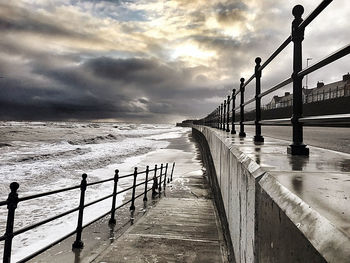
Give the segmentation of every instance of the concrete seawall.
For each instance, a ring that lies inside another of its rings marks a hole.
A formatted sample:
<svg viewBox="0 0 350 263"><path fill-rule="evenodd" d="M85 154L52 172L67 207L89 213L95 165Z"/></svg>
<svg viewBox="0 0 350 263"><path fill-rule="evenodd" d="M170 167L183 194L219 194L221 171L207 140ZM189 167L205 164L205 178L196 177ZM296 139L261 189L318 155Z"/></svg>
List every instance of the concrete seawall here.
<svg viewBox="0 0 350 263"><path fill-rule="evenodd" d="M294 175L303 176L307 173L314 177L315 171L311 169L313 160L320 157L311 155L306 161L297 157L294 162L286 153L287 142L284 143L266 140L264 145L257 146L252 143L250 138L242 139L220 130L207 127L194 125L193 133L201 145L203 158L210 176L210 183L213 189L223 221L227 230L226 237L228 243L232 242L232 262L256 262L262 263L279 262L289 263L302 262L350 262L349 220L343 220L341 215L337 218L338 213L324 215L322 209L327 210L326 206L333 207L332 202L343 203L345 207L339 207L340 211L345 211L350 188L346 188L341 200L336 198L331 202L314 207L311 197L305 197L304 190L295 191L298 187L298 181L292 181L296 184L294 190L288 188L286 183L288 179L281 179L280 175L290 176ZM349 187L350 172L346 170L338 171L337 176L341 179L337 184L341 187ZM332 173L337 173L336 168L324 168L320 173L320 179L323 173L332 177ZM339 159L341 155L333 152L329 158ZM333 191L328 189L326 194L331 195ZM315 148L311 153L320 154ZM349 212L339 212L343 214Z"/></svg>

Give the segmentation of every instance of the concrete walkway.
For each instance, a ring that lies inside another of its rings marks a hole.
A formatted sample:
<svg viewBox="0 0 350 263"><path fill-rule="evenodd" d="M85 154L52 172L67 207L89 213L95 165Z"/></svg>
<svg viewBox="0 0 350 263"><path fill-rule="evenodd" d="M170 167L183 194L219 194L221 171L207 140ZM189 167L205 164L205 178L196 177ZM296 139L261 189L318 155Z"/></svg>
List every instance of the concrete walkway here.
<svg viewBox="0 0 350 263"><path fill-rule="evenodd" d="M210 190L206 180L201 171L196 171L177 178L172 184L168 185L165 193L155 207L152 208L125 233L117 240L93 262L105 263L114 262L155 262L159 263L164 262L227 262L227 254L219 221Z"/></svg>

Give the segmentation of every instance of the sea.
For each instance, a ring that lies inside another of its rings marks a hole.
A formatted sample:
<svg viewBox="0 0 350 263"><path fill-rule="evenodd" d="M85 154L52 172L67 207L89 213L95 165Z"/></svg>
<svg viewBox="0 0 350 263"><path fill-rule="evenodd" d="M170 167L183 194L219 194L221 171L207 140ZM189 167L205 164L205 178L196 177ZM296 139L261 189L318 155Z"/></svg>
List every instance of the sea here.
<svg viewBox="0 0 350 263"><path fill-rule="evenodd" d="M170 144L169 139L180 138L187 130L173 125L163 124L142 124L87 122L7 122L0 122L0 201L6 200L10 190L9 186L11 182L18 182L20 186L18 190L19 197L31 195L80 184L82 174L87 173L89 183L113 177L115 169L120 169L120 175L131 174L145 155L165 148ZM16 210L15 223L15 231L78 206L80 190L75 190L36 199L20 202ZM77 212L19 235L13 239L13 261L20 259L72 231L76 228L77 218ZM96 205L86 208L84 214L84 223L88 223L111 209L111 198ZM86 203L111 193L112 186L102 184L88 187L86 194ZM3 205L0 209L0 236L5 233L7 213L7 207ZM119 182L118 191L131 185L132 177ZM117 205L122 204L123 196L119 195L117 201ZM0 250L2 254L4 242L0 242ZM144 170L145 166L138 169Z"/></svg>

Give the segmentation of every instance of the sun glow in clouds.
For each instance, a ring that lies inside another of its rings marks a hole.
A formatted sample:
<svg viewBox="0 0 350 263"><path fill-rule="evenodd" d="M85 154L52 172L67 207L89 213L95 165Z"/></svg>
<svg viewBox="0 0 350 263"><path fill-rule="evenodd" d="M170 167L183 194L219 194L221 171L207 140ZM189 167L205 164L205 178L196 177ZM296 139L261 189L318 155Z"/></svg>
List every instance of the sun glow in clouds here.
<svg viewBox="0 0 350 263"><path fill-rule="evenodd" d="M209 60L216 55L216 52L211 50L206 50L202 49L197 45L189 43L185 43L187 44L182 44L177 46L174 50L171 55L172 60L183 59L187 61L191 64L197 64L198 62L202 63Z"/></svg>

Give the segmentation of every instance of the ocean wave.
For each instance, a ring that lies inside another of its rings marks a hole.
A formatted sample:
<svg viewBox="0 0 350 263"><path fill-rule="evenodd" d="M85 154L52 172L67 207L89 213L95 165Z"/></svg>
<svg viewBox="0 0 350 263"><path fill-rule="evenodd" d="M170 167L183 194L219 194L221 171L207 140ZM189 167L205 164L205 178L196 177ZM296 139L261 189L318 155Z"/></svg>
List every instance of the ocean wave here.
<svg viewBox="0 0 350 263"><path fill-rule="evenodd" d="M73 150L63 151L53 153L41 154L35 155L31 155L29 154L23 157L17 159L12 161L20 162L35 161L42 160L53 159L59 157L74 157L74 156L83 154L87 153L91 151L91 149L87 148L81 149L83 148L77 148Z"/></svg>
<svg viewBox="0 0 350 263"><path fill-rule="evenodd" d="M103 143L107 141L110 141L120 139L124 137L120 135L116 136L112 134L109 134L105 136L98 136L90 138L85 139L69 140L68 143L72 145L77 145L94 144Z"/></svg>

